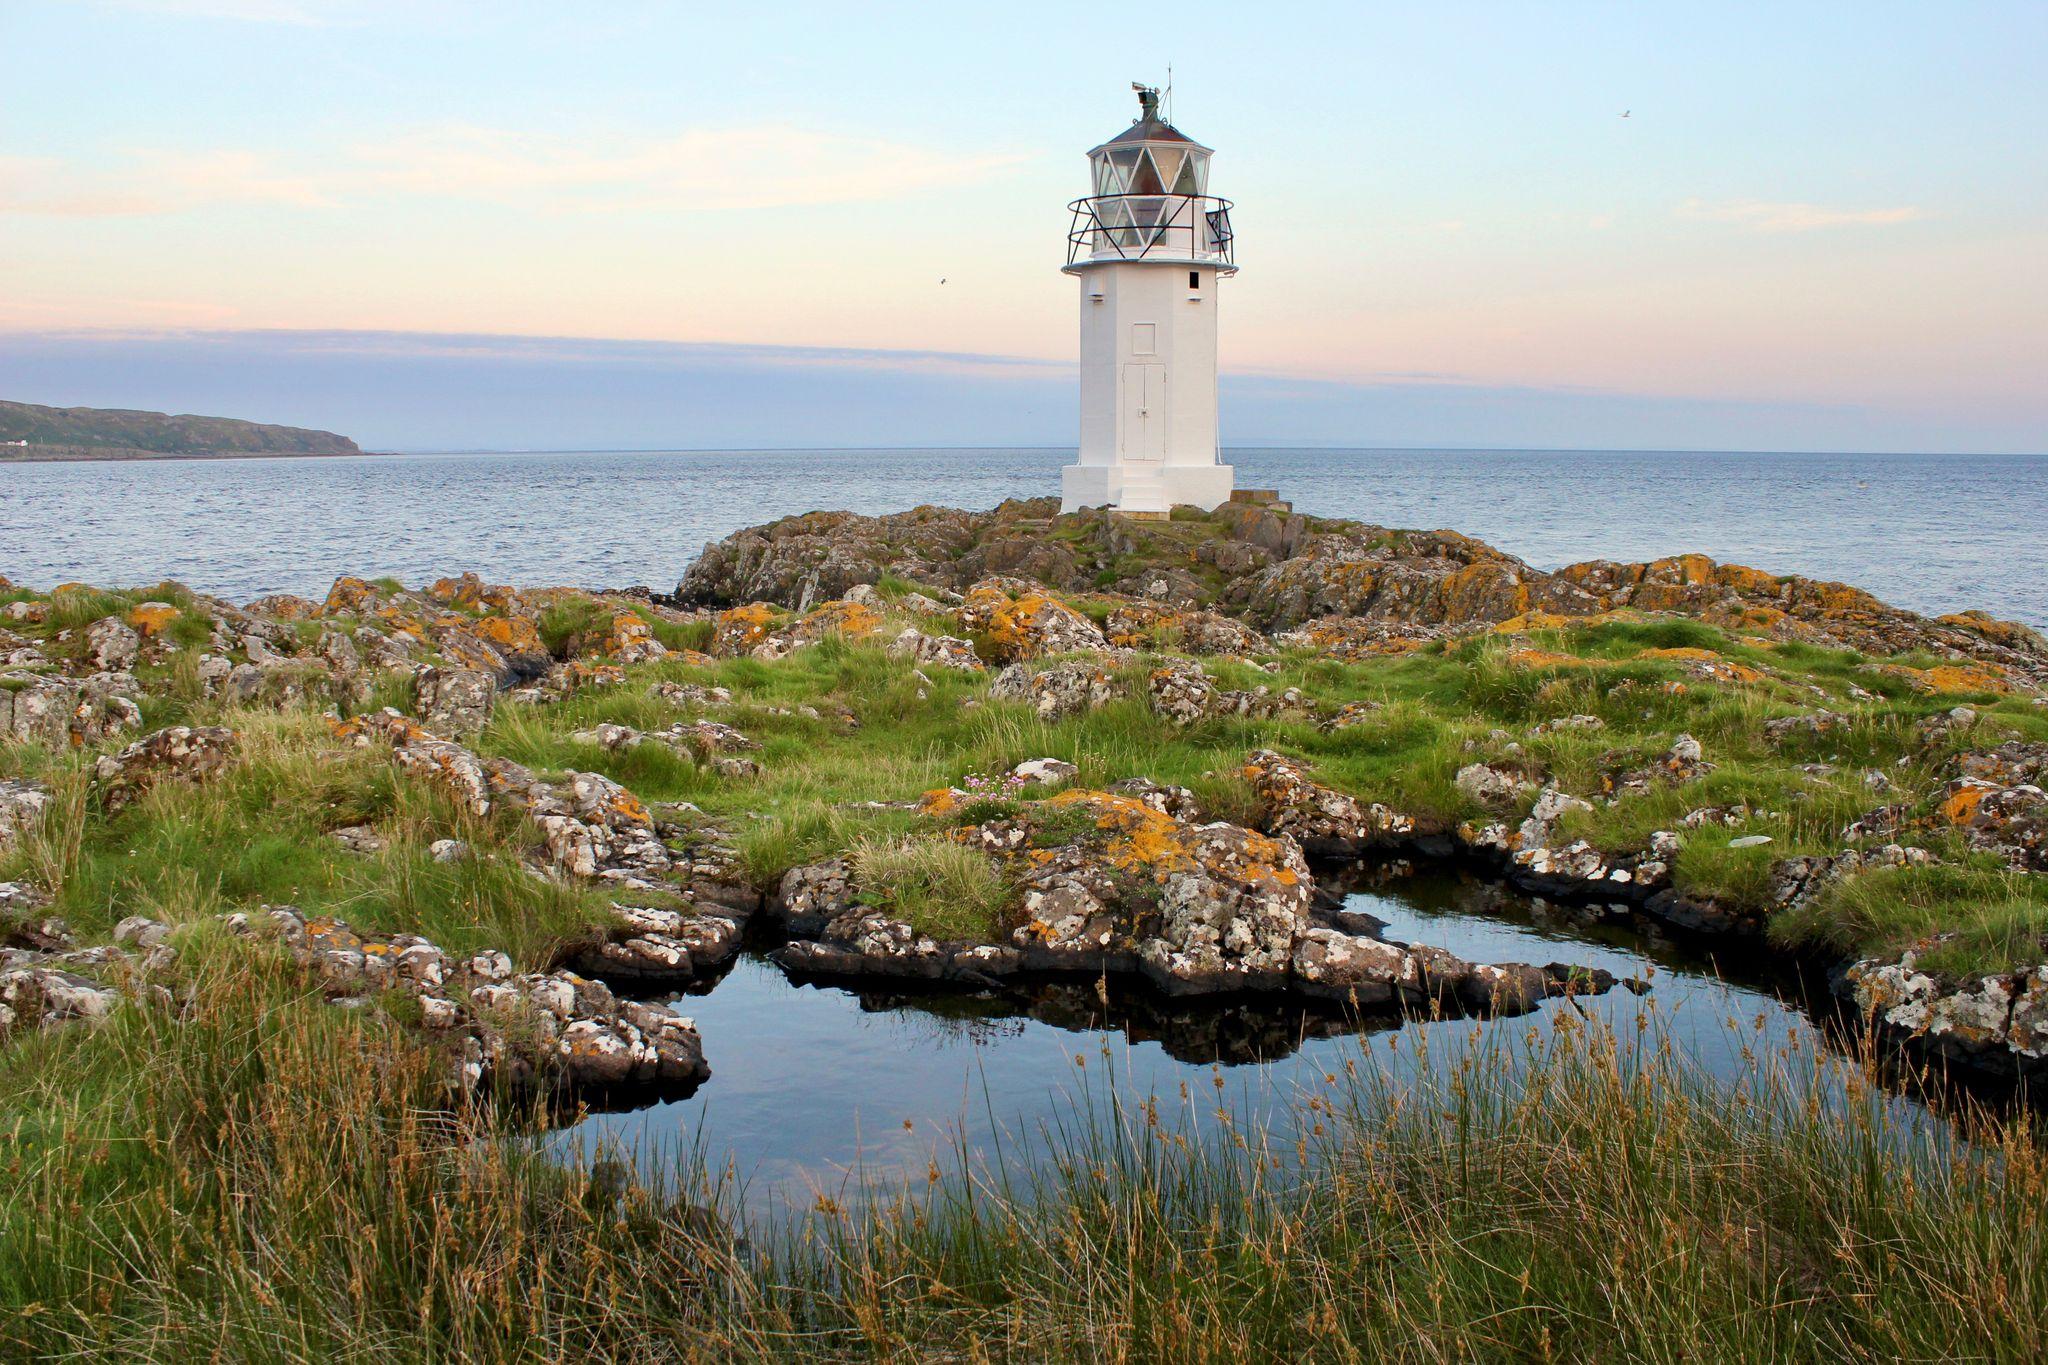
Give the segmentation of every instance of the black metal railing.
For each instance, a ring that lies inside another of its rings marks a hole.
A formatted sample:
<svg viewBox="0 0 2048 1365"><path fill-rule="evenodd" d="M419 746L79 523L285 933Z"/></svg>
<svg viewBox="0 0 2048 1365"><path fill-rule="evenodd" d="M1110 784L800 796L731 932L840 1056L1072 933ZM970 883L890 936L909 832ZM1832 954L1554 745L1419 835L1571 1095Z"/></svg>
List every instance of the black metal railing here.
<svg viewBox="0 0 2048 1365"><path fill-rule="evenodd" d="M1229 216L1231 202L1216 196L1179 194L1134 195L1097 195L1073 201L1069 206L1073 216L1069 236L1068 266L1089 259L1173 259L1234 266L1233 239Z"/></svg>

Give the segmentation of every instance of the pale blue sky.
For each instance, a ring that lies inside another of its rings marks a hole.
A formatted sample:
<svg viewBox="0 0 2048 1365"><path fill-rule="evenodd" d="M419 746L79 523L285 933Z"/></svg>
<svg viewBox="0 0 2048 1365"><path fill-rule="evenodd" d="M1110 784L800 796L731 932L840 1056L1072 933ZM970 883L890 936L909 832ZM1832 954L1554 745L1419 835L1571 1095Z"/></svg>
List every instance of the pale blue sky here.
<svg viewBox="0 0 2048 1365"><path fill-rule="evenodd" d="M880 439L950 441L979 402L990 414L986 443L1071 439L1061 401L1012 403L1021 382L1063 394L1074 345L1074 286L1060 275L1065 201L1085 191L1082 152L1129 120L1129 80L1175 74L1175 121L1219 151L1211 188L1235 198L1243 274L1222 297L1223 357L1240 393L1295 394L1224 418L1227 439L2041 450L2048 447L2048 80L2048 3L1232 5L994 7L457 3L320 0L9 0L0 11L0 322L0 394L48 402L262 403L250 416L345 424L377 444L465 444L409 403L305 377L339 330L434 334L406 344L444 365L455 333L859 350L879 394L916 391ZM770 444L820 357L758 352L758 386L634 385L630 406L577 408L611 351L587 348L542 376L520 358L521 383L557 386L561 418L658 446L713 428ZM171 334L302 328L322 335L289 346L237 343L235 370L206 371L225 343ZM895 351L1012 357L1024 366L957 366L951 391ZM662 364L696 373L702 354L666 350Z"/></svg>

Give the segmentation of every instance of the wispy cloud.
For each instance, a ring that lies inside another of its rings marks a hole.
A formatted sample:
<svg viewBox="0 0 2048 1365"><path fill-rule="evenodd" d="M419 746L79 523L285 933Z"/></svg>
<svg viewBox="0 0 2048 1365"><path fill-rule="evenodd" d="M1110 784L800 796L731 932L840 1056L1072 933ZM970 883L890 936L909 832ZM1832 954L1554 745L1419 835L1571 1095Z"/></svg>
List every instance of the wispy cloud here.
<svg viewBox="0 0 2048 1365"><path fill-rule="evenodd" d="M1840 209L1806 203L1777 203L1743 200L1714 203L1695 198L1684 201L1677 209L1679 218L1729 223L1766 233L1803 232L1839 227L1892 225L1927 217L1921 208L1911 206L1871 209Z"/></svg>
<svg viewBox="0 0 2048 1365"><path fill-rule="evenodd" d="M884 200L936 187L966 183L1004 172L1026 158L1006 153L959 154L908 144L776 124L720 129L690 129L666 135L572 137L469 126L422 128L305 163L245 149L132 153L119 167L89 168L49 158L0 158L0 212L86 217L162 214L232 204L274 204L313 209L397 197L506 203L536 212L714 211Z"/></svg>

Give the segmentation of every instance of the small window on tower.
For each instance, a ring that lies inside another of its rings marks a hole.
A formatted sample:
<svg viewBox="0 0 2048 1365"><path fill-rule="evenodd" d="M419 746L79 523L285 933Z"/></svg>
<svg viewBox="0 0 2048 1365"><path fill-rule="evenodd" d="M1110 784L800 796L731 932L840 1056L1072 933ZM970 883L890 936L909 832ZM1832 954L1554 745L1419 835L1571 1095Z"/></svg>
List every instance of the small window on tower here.
<svg viewBox="0 0 2048 1365"><path fill-rule="evenodd" d="M1200 276L1198 271L1189 271L1188 286L1191 290L1198 290L1200 287Z"/></svg>
<svg viewBox="0 0 2048 1365"><path fill-rule="evenodd" d="M1156 354L1156 324L1148 322L1132 324L1132 354L1149 355Z"/></svg>

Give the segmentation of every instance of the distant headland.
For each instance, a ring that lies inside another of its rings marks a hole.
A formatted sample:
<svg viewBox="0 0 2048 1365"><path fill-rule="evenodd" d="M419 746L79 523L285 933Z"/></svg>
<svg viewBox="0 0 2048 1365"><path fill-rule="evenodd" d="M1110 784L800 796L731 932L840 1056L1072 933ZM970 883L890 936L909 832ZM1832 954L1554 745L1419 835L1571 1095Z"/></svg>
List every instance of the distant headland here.
<svg viewBox="0 0 2048 1365"><path fill-rule="evenodd" d="M352 455L364 453L353 439L331 432L221 417L168 414L143 410L52 407L0 400L0 462L173 459L177 458Z"/></svg>

